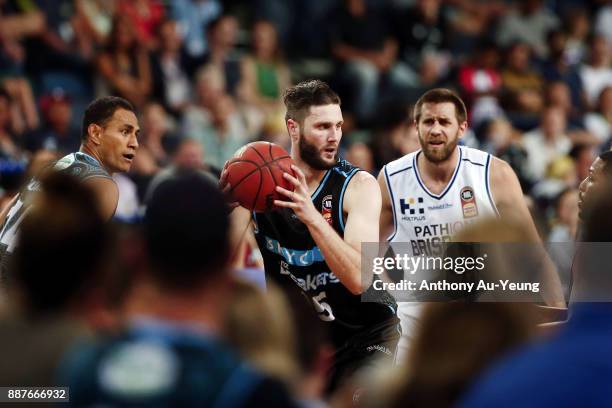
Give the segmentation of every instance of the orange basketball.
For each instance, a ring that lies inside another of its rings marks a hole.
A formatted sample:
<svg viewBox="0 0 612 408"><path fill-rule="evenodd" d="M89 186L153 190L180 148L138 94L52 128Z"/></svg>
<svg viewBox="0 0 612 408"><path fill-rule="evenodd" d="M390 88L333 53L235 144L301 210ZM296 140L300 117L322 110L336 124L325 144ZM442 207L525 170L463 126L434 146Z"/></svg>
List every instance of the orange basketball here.
<svg viewBox="0 0 612 408"><path fill-rule="evenodd" d="M232 159L227 162L223 170L224 176L231 186L230 194L233 199L249 210L257 212L271 211L274 207L274 199L283 200L287 198L274 190L277 185L293 192L293 185L283 177L284 171L295 176L295 174L291 168L293 161L287 151L282 147L272 143L259 141L247 144L237 151Z"/></svg>

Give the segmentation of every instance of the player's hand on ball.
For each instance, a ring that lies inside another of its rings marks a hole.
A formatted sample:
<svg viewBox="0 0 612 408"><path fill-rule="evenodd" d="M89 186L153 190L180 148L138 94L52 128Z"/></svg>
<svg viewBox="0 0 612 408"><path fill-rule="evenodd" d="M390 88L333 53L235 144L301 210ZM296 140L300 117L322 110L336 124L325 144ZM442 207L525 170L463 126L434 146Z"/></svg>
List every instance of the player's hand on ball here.
<svg viewBox="0 0 612 408"><path fill-rule="evenodd" d="M304 224L308 225L315 222L321 217L319 212L315 208L308 190L308 187L304 173L295 165L291 165L292 170L296 173L297 178L288 173L283 173L283 177L294 185L294 191L290 191L280 186L276 186L276 191L286 197L290 201L276 200L273 201L276 206L288 208L292 209L297 216Z"/></svg>
<svg viewBox="0 0 612 408"><path fill-rule="evenodd" d="M231 212L232 210L240 205L238 201L234 201L230 193L231 189L231 184L227 180L227 174L225 170L228 162L226 160L219 182L219 187L224 194L226 198L228 206Z"/></svg>

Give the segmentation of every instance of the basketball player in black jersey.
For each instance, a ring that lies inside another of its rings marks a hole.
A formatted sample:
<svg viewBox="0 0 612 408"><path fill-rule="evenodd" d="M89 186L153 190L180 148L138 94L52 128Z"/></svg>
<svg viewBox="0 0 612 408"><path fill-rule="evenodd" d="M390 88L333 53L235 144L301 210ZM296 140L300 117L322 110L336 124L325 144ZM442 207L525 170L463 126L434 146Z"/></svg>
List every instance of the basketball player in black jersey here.
<svg viewBox="0 0 612 408"><path fill-rule="evenodd" d="M327 322L336 350L334 366L330 375L330 389L379 357L392 361L400 334L395 303L384 291L378 302L361 302L361 294L370 289L369 278L362 280L361 261L361 242L377 242L381 197L376 178L338 158L339 145L342 135L343 118L338 95L322 81L315 80L301 83L285 91L286 123L291 141L291 156L295 163L293 169L297 178L285 172L284 177L294 185L294 192L277 186L277 191L286 197L286 201L275 200L276 211L250 214L245 208L237 207L233 212L233 248L237 247L251 218L259 247L263 256L267 280L271 279L287 290L300 290L309 298L322 321Z"/></svg>

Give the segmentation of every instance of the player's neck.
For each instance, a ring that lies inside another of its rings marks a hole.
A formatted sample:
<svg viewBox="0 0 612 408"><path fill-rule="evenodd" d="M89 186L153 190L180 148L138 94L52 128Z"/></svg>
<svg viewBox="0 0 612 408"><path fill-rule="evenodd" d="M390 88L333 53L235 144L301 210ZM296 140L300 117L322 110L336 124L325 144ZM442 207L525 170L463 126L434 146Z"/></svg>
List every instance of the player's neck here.
<svg viewBox="0 0 612 408"><path fill-rule="evenodd" d="M300 169L304 173L307 184L311 193L318 187L325 174L328 170L321 170L315 169L310 166L298 158L293 158L296 164Z"/></svg>
<svg viewBox="0 0 612 408"><path fill-rule="evenodd" d="M424 154L419 154L417 164L420 173L426 180L430 180L437 183L448 183L453 175L459 159L459 147L456 147L448 160L441 162L433 162L427 159Z"/></svg>
<svg viewBox="0 0 612 408"><path fill-rule="evenodd" d="M98 161L108 172L112 174L112 172L106 167L104 162L102 160L101 156L97 151L96 149L91 147L88 143L83 143L80 148L79 151L88 155L92 157Z"/></svg>

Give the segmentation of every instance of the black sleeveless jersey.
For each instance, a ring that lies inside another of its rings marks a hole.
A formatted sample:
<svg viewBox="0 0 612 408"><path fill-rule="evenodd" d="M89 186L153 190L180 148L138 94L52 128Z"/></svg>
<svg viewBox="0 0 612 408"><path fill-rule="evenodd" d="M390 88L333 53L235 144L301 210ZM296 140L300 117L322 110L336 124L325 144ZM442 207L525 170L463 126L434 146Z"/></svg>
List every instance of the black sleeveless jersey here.
<svg viewBox="0 0 612 408"><path fill-rule="evenodd" d="M290 209L281 208L267 213L253 213L256 239L263 257L267 279L271 279L283 287L299 287L311 300L321 320L328 322L332 325L331 330L337 346L343 344L348 337L368 329L394 317L396 313L396 305L392 297L385 292L376 292L378 302L361 302L361 295L353 295L340 281L330 269L308 229ZM312 195L313 204L339 235L343 238L346 216L342 210L345 191L351 179L360 169L345 161L339 161L335 166L326 172L319 186Z"/></svg>

